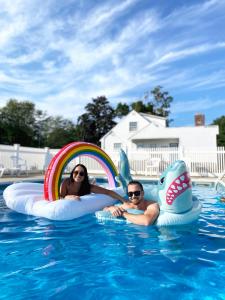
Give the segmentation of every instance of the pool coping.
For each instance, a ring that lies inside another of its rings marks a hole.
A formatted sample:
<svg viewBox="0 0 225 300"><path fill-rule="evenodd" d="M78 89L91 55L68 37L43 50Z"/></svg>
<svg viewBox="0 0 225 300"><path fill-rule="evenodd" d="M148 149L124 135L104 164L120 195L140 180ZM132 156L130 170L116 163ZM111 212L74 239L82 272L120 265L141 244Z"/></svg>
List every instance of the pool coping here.
<svg viewBox="0 0 225 300"><path fill-rule="evenodd" d="M16 183L16 182L39 181L44 181L44 176L45 175L41 174L40 175L26 176L18 176L10 177L12 176L2 177L0 179L0 185ZM191 181L194 183L201 184L211 183L215 183L220 182L225 188L225 180L222 180L218 178L212 177L191 177ZM134 176L133 177L134 180L153 181L157 181L159 180L159 176L136 176L138 175ZM94 177L98 178L99 177L103 177L108 178L102 174L98 174L94 173L96 174L89 174L89 177ZM69 174L66 174L65 177L69 176Z"/></svg>

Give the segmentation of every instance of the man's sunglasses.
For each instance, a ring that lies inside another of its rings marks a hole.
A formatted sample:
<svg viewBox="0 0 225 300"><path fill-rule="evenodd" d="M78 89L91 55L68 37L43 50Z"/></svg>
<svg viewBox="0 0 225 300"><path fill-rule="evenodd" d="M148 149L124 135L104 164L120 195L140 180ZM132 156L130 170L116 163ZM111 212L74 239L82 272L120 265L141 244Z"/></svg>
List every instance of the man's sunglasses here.
<svg viewBox="0 0 225 300"><path fill-rule="evenodd" d="M138 196L140 196L141 192L142 191L135 191L133 192L128 192L128 197L131 198L133 197L133 195L137 197Z"/></svg>
<svg viewBox="0 0 225 300"><path fill-rule="evenodd" d="M77 176L79 173L79 176L84 176L85 175L83 171L78 172L80 171L74 171L74 175Z"/></svg>

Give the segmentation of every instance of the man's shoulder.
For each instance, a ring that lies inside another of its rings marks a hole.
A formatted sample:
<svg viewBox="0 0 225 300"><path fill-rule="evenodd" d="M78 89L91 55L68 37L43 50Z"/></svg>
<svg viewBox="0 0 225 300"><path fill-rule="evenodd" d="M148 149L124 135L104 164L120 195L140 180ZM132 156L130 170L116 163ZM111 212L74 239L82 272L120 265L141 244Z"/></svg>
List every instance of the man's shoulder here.
<svg viewBox="0 0 225 300"><path fill-rule="evenodd" d="M145 202L147 205L148 206L152 204L158 203L156 201L152 200L145 200Z"/></svg>
<svg viewBox="0 0 225 300"><path fill-rule="evenodd" d="M151 200L147 201L149 200L146 200L146 210L150 209L154 207L159 207L159 204L155 201Z"/></svg>

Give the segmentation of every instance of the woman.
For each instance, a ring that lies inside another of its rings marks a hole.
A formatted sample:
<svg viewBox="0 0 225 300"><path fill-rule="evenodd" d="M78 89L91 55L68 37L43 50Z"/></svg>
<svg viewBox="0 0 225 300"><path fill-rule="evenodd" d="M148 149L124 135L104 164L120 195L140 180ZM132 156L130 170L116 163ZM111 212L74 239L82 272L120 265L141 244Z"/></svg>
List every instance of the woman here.
<svg viewBox="0 0 225 300"><path fill-rule="evenodd" d="M89 183L87 168L82 164L77 164L73 169L70 175L70 177L64 180L61 185L60 192L60 198L71 199L75 199L79 200L81 196L86 195L92 193L104 194L109 196L122 202L125 202L125 199L114 191Z"/></svg>

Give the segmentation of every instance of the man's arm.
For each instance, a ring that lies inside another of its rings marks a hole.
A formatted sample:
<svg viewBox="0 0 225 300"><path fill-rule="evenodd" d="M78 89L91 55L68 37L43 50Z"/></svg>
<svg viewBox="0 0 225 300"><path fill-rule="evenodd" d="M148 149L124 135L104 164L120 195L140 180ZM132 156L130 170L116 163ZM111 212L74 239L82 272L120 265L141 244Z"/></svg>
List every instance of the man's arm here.
<svg viewBox="0 0 225 300"><path fill-rule="evenodd" d="M110 211L110 212L114 217L118 217L123 216L124 211L125 211L122 205L118 206L108 206L103 209L105 211Z"/></svg>
<svg viewBox="0 0 225 300"><path fill-rule="evenodd" d="M158 203L153 203L148 206L146 210L143 214L133 214L126 212L128 211L123 211L122 216L128 220L129 221L135 224L140 225L148 226L154 223L158 216L160 211Z"/></svg>

